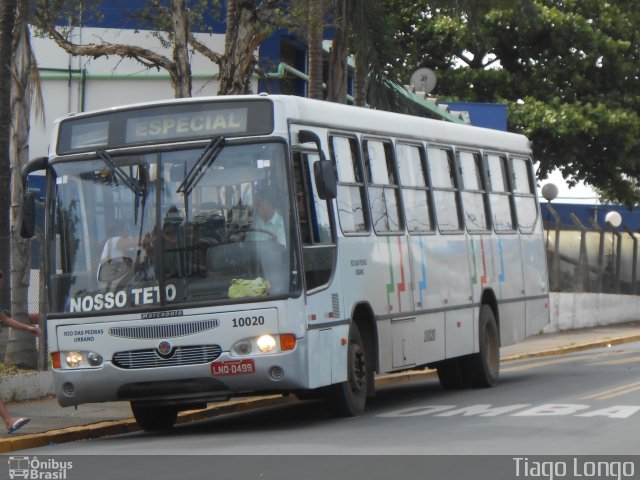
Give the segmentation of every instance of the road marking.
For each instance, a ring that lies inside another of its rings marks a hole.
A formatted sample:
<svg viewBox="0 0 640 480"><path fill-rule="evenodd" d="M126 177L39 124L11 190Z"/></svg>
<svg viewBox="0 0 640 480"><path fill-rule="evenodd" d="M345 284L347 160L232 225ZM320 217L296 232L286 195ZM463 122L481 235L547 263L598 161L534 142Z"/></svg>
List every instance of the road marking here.
<svg viewBox="0 0 640 480"><path fill-rule="evenodd" d="M520 363L514 366L505 368L501 368L501 372L514 372L526 370L533 368L541 367L551 365L575 362L583 360L593 359L594 355L593 353L584 353L586 354L574 355L570 357L563 357L531 362L527 363ZM633 362L633 359L622 359L618 358L613 360L604 360L600 363L588 363L591 365L603 365L608 364L605 362L612 362L611 365L618 364L614 362L619 362L620 364ZM603 352L596 354L599 358L603 356L617 356L630 354L634 352L622 351L612 351L610 352ZM636 361L640 361L640 357L633 357ZM510 366L515 362L509 362Z"/></svg>
<svg viewBox="0 0 640 480"><path fill-rule="evenodd" d="M540 361L512 367L501 368L501 372L514 372L521 371L544 366L574 362L579 362L585 359L581 357L570 357L568 358L561 358L550 360Z"/></svg>
<svg viewBox="0 0 640 480"><path fill-rule="evenodd" d="M490 404L475 404L466 406L444 405L427 405L407 407L379 414L375 417L388 418L412 418L422 416L442 417L446 418L461 417L496 417L500 416L523 417L549 417L556 416L591 417L604 417L614 419L626 419L640 411L640 405L618 405L592 410L592 406L584 404L545 404L533 406L529 404L517 404L502 406L494 406Z"/></svg>
<svg viewBox="0 0 640 480"><path fill-rule="evenodd" d="M606 360L599 362L592 363L592 365L620 365L628 363L636 363L640 362L640 356L633 356L635 357L621 358L609 360Z"/></svg>
<svg viewBox="0 0 640 480"><path fill-rule="evenodd" d="M580 400L601 399L607 399L633 392L633 391L640 390L640 381L608 389L591 394L580 398Z"/></svg>

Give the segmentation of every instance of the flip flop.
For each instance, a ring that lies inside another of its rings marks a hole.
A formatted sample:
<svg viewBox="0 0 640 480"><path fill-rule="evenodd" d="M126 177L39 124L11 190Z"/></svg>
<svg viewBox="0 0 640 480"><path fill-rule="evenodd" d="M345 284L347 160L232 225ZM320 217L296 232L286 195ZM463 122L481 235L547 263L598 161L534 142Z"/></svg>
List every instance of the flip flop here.
<svg viewBox="0 0 640 480"><path fill-rule="evenodd" d="M30 418L23 417L16 420L16 421L11 428L8 429L7 433L10 434L15 432L30 422Z"/></svg>

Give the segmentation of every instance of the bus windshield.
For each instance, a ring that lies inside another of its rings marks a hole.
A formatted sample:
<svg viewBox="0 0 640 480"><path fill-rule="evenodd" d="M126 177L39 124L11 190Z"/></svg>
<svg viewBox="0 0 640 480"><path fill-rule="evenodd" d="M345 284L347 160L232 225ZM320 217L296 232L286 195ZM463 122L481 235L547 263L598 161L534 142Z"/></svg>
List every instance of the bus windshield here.
<svg viewBox="0 0 640 480"><path fill-rule="evenodd" d="M55 180L52 219L53 241L49 242L52 275L49 284L51 313L95 313L131 309L152 309L161 306L179 307L184 303L256 300L290 294L298 290L295 251L292 244L289 197L286 177L284 144L274 142L227 145L218 137L206 147L122 154L108 153L102 149L90 160L59 162L52 166Z"/></svg>

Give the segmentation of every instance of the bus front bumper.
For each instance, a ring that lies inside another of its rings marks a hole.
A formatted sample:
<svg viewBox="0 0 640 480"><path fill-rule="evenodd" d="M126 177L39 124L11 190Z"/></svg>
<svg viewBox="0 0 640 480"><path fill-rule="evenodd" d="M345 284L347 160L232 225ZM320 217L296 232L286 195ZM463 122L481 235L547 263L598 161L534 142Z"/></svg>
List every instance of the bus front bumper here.
<svg viewBox="0 0 640 480"><path fill-rule="evenodd" d="M105 362L100 368L71 370L54 370L53 375L57 399L61 406L69 406L91 403L111 401L131 401L144 404L165 405L184 405L224 400L232 396L253 393L301 390L308 388L307 369L303 360L302 349L297 348L290 352L250 357L253 361L250 368L224 369L219 366L237 365L239 359L224 352L214 362L202 364L152 368L124 369L117 367L110 362Z"/></svg>

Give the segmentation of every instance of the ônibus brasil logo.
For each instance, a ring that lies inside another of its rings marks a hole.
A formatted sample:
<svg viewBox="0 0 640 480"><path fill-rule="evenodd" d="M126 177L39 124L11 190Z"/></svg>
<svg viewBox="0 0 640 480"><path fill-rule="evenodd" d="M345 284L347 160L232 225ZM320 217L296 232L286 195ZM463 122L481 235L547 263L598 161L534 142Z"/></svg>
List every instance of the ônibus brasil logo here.
<svg viewBox="0 0 640 480"><path fill-rule="evenodd" d="M10 456L8 460L9 476L11 480L19 478L33 480L67 480L67 471L73 468L72 461L62 461L54 459L39 460L38 457L18 456Z"/></svg>

